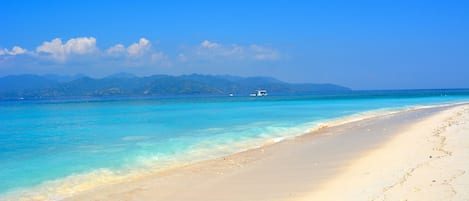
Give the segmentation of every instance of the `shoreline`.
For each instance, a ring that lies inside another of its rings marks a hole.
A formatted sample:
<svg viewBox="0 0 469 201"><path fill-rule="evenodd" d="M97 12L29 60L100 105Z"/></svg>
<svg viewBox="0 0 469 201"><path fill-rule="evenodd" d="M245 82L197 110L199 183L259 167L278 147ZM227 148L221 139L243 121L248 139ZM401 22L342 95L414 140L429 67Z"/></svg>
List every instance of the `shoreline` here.
<svg viewBox="0 0 469 201"><path fill-rule="evenodd" d="M107 192L108 189L119 187L121 191L126 191L128 186L134 186L149 182L153 185L163 185L164 182L173 180L172 189L176 189L180 187L179 183L184 183L188 181L179 181L175 175L183 175L194 177L193 173L198 174L200 180L204 181L208 177L214 177L215 178L245 169L246 167L250 168L259 161L262 163L270 158L279 158L282 152L291 153L290 148L299 144L304 147L305 141L309 141L319 144L323 141L327 141L327 138L338 138L344 128L352 129L368 122L404 114L416 112L424 110L439 110L456 107L469 104L466 102L456 102L452 103L437 104L422 106L414 106L398 108L386 108L363 112L338 118L330 119L317 123L313 128L309 129L303 134L276 138L264 143L259 146L224 156L188 164L178 165L167 168L161 171L152 171L132 175L122 176L110 171L100 170L93 172L94 177L78 175L80 180L78 182L67 182L69 178L65 178L58 181L52 181L52 187L48 184L32 188L34 191L27 190L12 194L8 194L0 199L15 200L20 197L29 200L73 200L88 199L88 196L95 197L100 195L102 190ZM325 171L321 164L316 164L315 170L321 169L327 177L338 174L339 170L338 165L338 161L344 164L360 156L365 151L375 148L375 146L388 140L389 136L380 136L368 142L358 142L362 144L352 151L356 154L345 159L339 157L329 166L333 169ZM326 179L326 177L317 177L314 182L308 181L317 185ZM112 180L106 180L110 177L117 177ZM94 183L97 178L101 184ZM155 197L150 196L149 199L154 201ZM48 192L48 194L38 193L39 192ZM200 185L196 181L193 185ZM108 200L100 198L96 200ZM134 200L130 196L129 200ZM305 163L300 160L299 163ZM52 192L60 192L57 194Z"/></svg>
<svg viewBox="0 0 469 201"><path fill-rule="evenodd" d="M104 186L69 197L64 200L111 200L115 199L136 200L188 200L177 193L183 191L189 195L208 195L203 200L246 200L242 198L236 198L235 194L246 194L243 182L244 174L253 176L251 172L270 166L274 166L285 163L285 157L292 153L301 154L306 150L296 149L292 152L292 147L302 143L304 147L312 146L310 144L319 144L331 138L339 139L341 129L359 127L364 124L389 118L398 116L404 113L414 113L418 111L426 111L438 108L451 108L464 107L468 103L459 103L450 105L419 109L414 109L356 121L349 122L335 126L320 128L315 131L290 139L279 142L272 145L268 145L212 160L199 162L193 164L164 171L145 178L134 180L108 186ZM359 146L354 148L359 148L352 154L337 154L336 158L318 159L319 162L308 165L307 169L315 169L314 177L302 182L295 180L292 190L296 192L285 195L266 196L265 194L271 194L279 190L289 191L283 187L270 186L265 188L263 193L250 192L246 193L256 198L250 200L294 200L305 196L316 187L322 186L326 180L330 180L346 170L342 167L366 153L386 143L392 136L381 136L381 139L374 139L370 145L363 147L363 142L358 142ZM289 177L299 177L303 175L284 175L290 167L284 165L283 171L269 171L257 181L264 186L269 183L269 175L275 177L279 175ZM423 118L427 118L431 114L421 114L404 121L419 121ZM220 181L230 181L228 185L221 185L226 192L221 189L215 190L218 192L211 191L212 187L220 188ZM410 126L400 121L400 125L393 129L402 133L402 126ZM287 162L305 163L304 158ZM204 186L194 190L190 186ZM152 188L160 190L151 192ZM393 131L389 129L384 133ZM432 111L437 114L440 111Z"/></svg>

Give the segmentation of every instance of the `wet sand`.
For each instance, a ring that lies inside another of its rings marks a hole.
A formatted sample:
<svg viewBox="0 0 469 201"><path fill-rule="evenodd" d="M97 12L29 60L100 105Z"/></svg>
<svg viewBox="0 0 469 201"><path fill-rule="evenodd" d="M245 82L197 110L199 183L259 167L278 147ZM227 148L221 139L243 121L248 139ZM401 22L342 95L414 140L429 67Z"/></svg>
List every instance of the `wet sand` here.
<svg viewBox="0 0 469 201"><path fill-rule="evenodd" d="M469 121L469 105L420 109L366 119L330 127L325 127L297 138L228 156L162 172L144 178L98 188L78 194L65 200L162 200L166 201L193 200L209 201L260 200L274 201L279 200L452 200L469 200L468 193L461 189L469 189L467 173L469 165L466 161L469 156L469 128L465 123Z"/></svg>

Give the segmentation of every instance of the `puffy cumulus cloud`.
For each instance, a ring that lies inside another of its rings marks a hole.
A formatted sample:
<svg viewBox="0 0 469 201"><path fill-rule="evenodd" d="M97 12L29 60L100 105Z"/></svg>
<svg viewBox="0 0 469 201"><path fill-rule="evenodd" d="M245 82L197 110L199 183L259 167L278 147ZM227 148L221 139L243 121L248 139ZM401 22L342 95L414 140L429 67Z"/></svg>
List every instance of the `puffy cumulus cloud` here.
<svg viewBox="0 0 469 201"><path fill-rule="evenodd" d="M19 55L27 53L27 50L18 46L14 46L11 50L6 49L8 48L0 49L0 56L12 56Z"/></svg>
<svg viewBox="0 0 469 201"><path fill-rule="evenodd" d="M137 41L129 44L115 44L103 49L98 48L96 38L92 37L76 37L64 41L58 38L43 42L32 51L29 51L19 46L14 46L10 49L4 48L0 48L0 63L5 66L7 61L16 61L9 64L21 64L21 61L27 61L31 63L37 63L40 65L56 65L61 66L83 64L88 64L86 66L150 67L157 66L172 66L172 62L188 65L192 62L207 61L234 61L241 62L278 60L283 57L277 50L270 47L256 44L245 45L235 44L226 44L208 40L204 40L199 43L184 47L178 54L174 55L175 60L173 62L170 56L164 52L157 49L152 45L151 41L145 38L141 38ZM21 57L15 58L19 55L26 55Z"/></svg>
<svg viewBox="0 0 469 201"><path fill-rule="evenodd" d="M266 60L276 60L280 58L280 54L277 50L263 46L254 44L245 46L236 44L231 44L227 45L207 40L205 40L200 43L195 52L195 56L199 58L212 59L225 59L248 60L259 60L257 61ZM188 59L185 53L184 56L184 62Z"/></svg>
<svg viewBox="0 0 469 201"><path fill-rule="evenodd" d="M124 45L120 44L117 44L111 47L106 50L107 55L116 56L121 56L125 54L126 53L126 49Z"/></svg>
<svg viewBox="0 0 469 201"><path fill-rule="evenodd" d="M9 60L14 58L16 56L25 54L29 53L26 49L22 48L19 46L15 46L10 50L6 48L0 49L0 64L4 64L5 63Z"/></svg>
<svg viewBox="0 0 469 201"><path fill-rule="evenodd" d="M97 40L93 37L77 37L64 41L58 38L43 42L32 51L28 51L18 46L14 46L12 49L0 48L0 63L4 64L7 60L12 61L19 58L14 57L21 54L28 55L15 63L21 63L21 60L26 61L26 60L43 65L52 65L59 64L63 65L89 64L95 66L120 66L124 67L153 66L171 66L170 57L162 51L158 51L154 48L149 40L145 38L141 38L136 42L128 45L118 44L113 45L107 48L101 49L97 47Z"/></svg>
<svg viewBox="0 0 469 201"><path fill-rule="evenodd" d="M97 48L96 47L96 39L93 37L88 37L90 38L84 37L80 38L76 38L68 40L66 44L65 42L64 48L66 53L82 54L86 54L95 52Z"/></svg>
<svg viewBox="0 0 469 201"><path fill-rule="evenodd" d="M26 49L24 49L18 46L14 46L12 49L12 52L11 50L10 54L15 55L25 54L26 53Z"/></svg>
<svg viewBox="0 0 469 201"><path fill-rule="evenodd" d="M98 52L98 48L96 46L96 39L93 37L81 37L75 38L70 39L64 44L60 38L56 38L50 41L42 42L44 43L36 48L36 53L43 55L52 57L52 59L62 62L65 62L70 56L75 55L81 55L94 53Z"/></svg>
<svg viewBox="0 0 469 201"><path fill-rule="evenodd" d="M151 43L148 39L144 38L140 38L138 42L137 43L133 43L126 47L125 46L121 44L117 44L111 47L106 50L106 54L110 56L124 56L133 57L131 58L146 56L150 55L153 51Z"/></svg>
<svg viewBox="0 0 469 201"><path fill-rule="evenodd" d="M155 64L163 66L170 66L171 64L170 60L168 55L161 51L157 51L153 48L151 43L148 39L144 38L140 38L139 41L131 44L127 47L121 44L117 44L107 49L105 52L106 57L109 57L123 62L130 66L142 66Z"/></svg>
<svg viewBox="0 0 469 201"><path fill-rule="evenodd" d="M150 41L145 38L140 38L138 42L133 43L126 47L124 44L116 44L104 50L100 50L96 45L96 39L93 37L78 37L67 40L65 43L60 38L56 38L50 41L46 41L37 47L35 51L30 53L35 57L64 64L71 62L87 62L101 64L99 63L112 62L127 66L146 66L156 64L166 65L170 64L168 55L164 54L163 52L155 51ZM0 54L13 54L12 52L19 54L22 50L14 48L11 52L5 49Z"/></svg>
<svg viewBox="0 0 469 201"><path fill-rule="evenodd" d="M57 38L49 42L45 42L41 45L36 48L36 52L41 53L46 53L46 56L50 56L56 60L65 61L65 53L61 39Z"/></svg>
<svg viewBox="0 0 469 201"><path fill-rule="evenodd" d="M134 56L132 57L140 56L144 54L150 50L151 46L151 45L150 41L144 38L141 38L138 43L134 43L130 45L127 49L127 52L129 56Z"/></svg>

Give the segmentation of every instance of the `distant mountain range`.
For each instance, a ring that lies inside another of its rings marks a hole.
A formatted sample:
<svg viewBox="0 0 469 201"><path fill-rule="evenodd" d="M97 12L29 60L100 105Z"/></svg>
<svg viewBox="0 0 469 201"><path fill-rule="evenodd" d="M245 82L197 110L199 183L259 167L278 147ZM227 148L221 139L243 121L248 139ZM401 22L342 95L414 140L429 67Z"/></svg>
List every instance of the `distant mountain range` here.
<svg viewBox="0 0 469 201"><path fill-rule="evenodd" d="M103 78L96 79L83 75L69 76L47 75L12 75L0 78L0 99L10 99L23 98L34 99L64 97L81 97L85 96L92 97L121 96L161 96L184 95L227 95L232 93L236 96L245 96L251 93L254 93L256 89L267 89L269 94L303 94L346 91L351 90L342 86L331 84L293 84L280 81L270 77L252 77L222 76L204 75L196 74L176 76L164 75L156 75L141 77L126 73L119 73Z"/></svg>

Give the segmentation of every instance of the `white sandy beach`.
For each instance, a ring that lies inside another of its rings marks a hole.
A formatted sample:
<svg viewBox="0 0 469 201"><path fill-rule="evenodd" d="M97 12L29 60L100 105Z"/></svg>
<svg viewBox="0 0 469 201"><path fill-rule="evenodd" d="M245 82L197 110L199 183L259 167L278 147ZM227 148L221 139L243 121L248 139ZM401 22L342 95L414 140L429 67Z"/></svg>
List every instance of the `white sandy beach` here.
<svg viewBox="0 0 469 201"><path fill-rule="evenodd" d="M469 138L469 105L460 105L453 107L448 107L437 109L422 109L368 119L327 128L290 140L218 159L171 170L148 177L87 191L66 199L68 200L162 200L166 201L191 200L209 201L260 200L272 201L281 200L426 200L469 200Z"/></svg>
<svg viewBox="0 0 469 201"><path fill-rule="evenodd" d="M448 200L469 200L469 160L469 107L465 105L447 110L411 125L408 129L400 133L378 148L367 153L355 160L342 172L319 188L314 190L311 194L302 200L410 200L433 200L437 201Z"/></svg>

